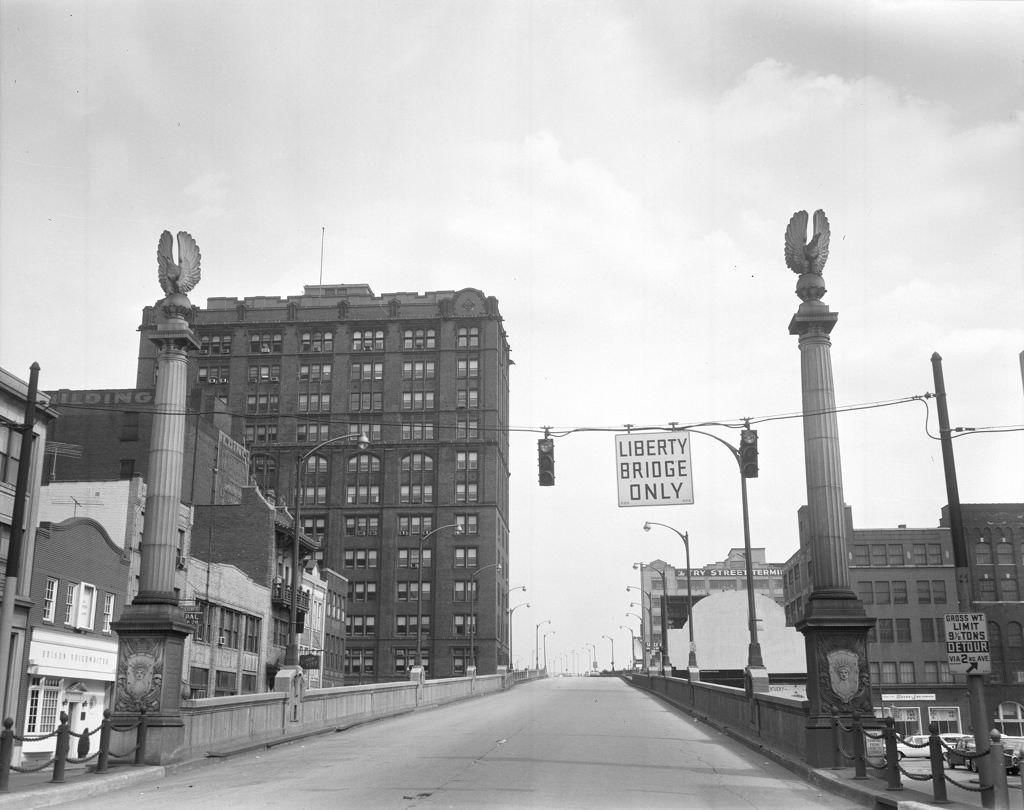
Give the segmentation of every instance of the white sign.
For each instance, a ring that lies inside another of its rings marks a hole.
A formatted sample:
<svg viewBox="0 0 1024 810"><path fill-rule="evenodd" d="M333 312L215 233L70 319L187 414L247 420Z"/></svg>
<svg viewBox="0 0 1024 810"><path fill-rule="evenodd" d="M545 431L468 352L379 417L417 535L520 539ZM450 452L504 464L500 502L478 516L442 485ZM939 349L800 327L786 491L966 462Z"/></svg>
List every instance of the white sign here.
<svg viewBox="0 0 1024 810"><path fill-rule="evenodd" d="M689 433L684 430L664 433L615 434L616 467L618 490L618 503L619 507L670 505L688 505L694 503L689 450Z"/></svg>
<svg viewBox="0 0 1024 810"><path fill-rule="evenodd" d="M985 613L961 613L944 615L947 653L950 672L954 673L973 674L991 674L991 661L989 643L987 636L987 622Z"/></svg>

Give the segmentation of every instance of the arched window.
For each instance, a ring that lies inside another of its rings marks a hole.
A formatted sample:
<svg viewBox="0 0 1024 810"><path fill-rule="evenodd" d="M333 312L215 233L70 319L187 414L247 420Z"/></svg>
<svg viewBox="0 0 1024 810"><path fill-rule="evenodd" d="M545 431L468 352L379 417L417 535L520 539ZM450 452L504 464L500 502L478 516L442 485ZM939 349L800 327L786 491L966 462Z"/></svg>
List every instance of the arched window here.
<svg viewBox="0 0 1024 810"><path fill-rule="evenodd" d="M1012 543L1004 535L996 539L995 545L996 561L998 565L1014 565L1014 553Z"/></svg>
<svg viewBox="0 0 1024 810"><path fill-rule="evenodd" d="M380 504L381 474L381 461L379 457L368 453L361 453L350 458L347 464L346 481L346 504Z"/></svg>
<svg viewBox="0 0 1024 810"><path fill-rule="evenodd" d="M1005 682L1006 658L1003 646L1001 630L998 624L990 621L987 626L989 641L992 673L990 677L992 682L997 683Z"/></svg>
<svg viewBox="0 0 1024 810"><path fill-rule="evenodd" d="M263 454L253 454L250 459L250 475L253 482L265 496L273 497L277 487L277 474L276 463L273 457Z"/></svg>
<svg viewBox="0 0 1024 810"><path fill-rule="evenodd" d="M987 542L983 539L979 539L975 546L975 561L977 565L993 565L993 557L991 544Z"/></svg>
<svg viewBox="0 0 1024 810"><path fill-rule="evenodd" d="M420 453L413 453L402 457L400 464L400 502L411 504L428 504L434 502L434 460L431 455Z"/></svg>
<svg viewBox="0 0 1024 810"><path fill-rule="evenodd" d="M317 454L308 457L302 467L303 475L301 480L304 504L318 504L322 505L327 503L327 498L329 475L329 465L327 457Z"/></svg>

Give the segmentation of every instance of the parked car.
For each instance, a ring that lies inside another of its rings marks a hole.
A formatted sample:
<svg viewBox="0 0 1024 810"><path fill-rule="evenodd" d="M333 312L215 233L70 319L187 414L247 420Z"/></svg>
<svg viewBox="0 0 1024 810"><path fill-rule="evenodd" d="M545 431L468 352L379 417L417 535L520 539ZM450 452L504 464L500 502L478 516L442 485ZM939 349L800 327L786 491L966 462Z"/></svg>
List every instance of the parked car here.
<svg viewBox="0 0 1024 810"><path fill-rule="evenodd" d="M968 758L965 754L974 754L976 750L974 737L967 736L956 741L951 750L945 752L946 761L949 768L954 768L961 764L972 772L978 772L976 758ZM1004 766L1007 772L1011 774L1019 773L1024 742L1021 738L1002 738Z"/></svg>
<svg viewBox="0 0 1024 810"><path fill-rule="evenodd" d="M901 741L897 742L897 754L899 759L920 757L927 758L929 755L929 735L910 735L904 737Z"/></svg>

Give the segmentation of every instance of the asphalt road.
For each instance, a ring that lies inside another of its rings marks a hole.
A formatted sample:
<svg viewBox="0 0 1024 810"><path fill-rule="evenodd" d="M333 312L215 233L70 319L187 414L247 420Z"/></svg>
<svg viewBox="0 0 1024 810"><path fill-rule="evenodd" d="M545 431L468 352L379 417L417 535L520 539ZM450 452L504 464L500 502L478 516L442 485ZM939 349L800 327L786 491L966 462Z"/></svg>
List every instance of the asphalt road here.
<svg viewBox="0 0 1024 810"><path fill-rule="evenodd" d="M176 773L151 786L110 792L99 798L75 801L74 808L148 808L417 808L743 808L751 810L818 808L841 810L855 805L809 785L787 770L733 740L613 678L557 678L520 685L509 692L406 715Z"/></svg>

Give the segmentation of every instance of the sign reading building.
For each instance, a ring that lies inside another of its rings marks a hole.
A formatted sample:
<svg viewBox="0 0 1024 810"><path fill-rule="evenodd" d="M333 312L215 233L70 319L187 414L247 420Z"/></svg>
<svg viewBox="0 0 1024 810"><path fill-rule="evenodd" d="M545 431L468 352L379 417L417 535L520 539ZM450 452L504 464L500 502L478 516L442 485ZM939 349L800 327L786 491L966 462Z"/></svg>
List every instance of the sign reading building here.
<svg viewBox="0 0 1024 810"><path fill-rule="evenodd" d="M947 656L950 671L954 673L973 674L991 674L991 661L989 643L987 636L987 622L985 613L959 613L944 615Z"/></svg>
<svg viewBox="0 0 1024 810"><path fill-rule="evenodd" d="M689 451L690 437L687 431L675 431L667 433L615 434L618 503L619 507L670 505L689 505L694 503Z"/></svg>

